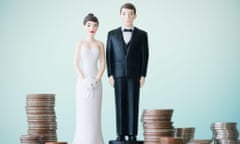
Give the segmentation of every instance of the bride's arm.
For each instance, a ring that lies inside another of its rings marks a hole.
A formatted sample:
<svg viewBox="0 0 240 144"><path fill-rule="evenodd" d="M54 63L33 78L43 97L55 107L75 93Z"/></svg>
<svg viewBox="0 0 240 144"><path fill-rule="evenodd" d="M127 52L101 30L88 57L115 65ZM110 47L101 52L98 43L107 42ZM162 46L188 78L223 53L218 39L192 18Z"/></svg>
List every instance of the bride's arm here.
<svg viewBox="0 0 240 144"><path fill-rule="evenodd" d="M99 61L100 59L100 64L99 68L96 78L97 82L98 81L101 79L104 72L106 63L105 62L105 53L104 46L102 42L99 42L100 54Z"/></svg>
<svg viewBox="0 0 240 144"><path fill-rule="evenodd" d="M80 67L80 58L81 46L81 42L78 42L76 45L75 51L74 62L74 66L77 73L80 78L80 79L84 79L84 75Z"/></svg>

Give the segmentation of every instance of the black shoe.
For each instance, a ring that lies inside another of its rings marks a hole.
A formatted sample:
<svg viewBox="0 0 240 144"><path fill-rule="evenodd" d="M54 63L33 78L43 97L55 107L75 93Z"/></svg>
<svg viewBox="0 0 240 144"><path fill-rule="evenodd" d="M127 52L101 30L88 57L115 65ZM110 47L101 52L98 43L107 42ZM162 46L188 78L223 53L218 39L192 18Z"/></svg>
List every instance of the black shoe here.
<svg viewBox="0 0 240 144"><path fill-rule="evenodd" d="M119 135L116 140L119 141L125 141L125 137L121 135Z"/></svg>
<svg viewBox="0 0 240 144"><path fill-rule="evenodd" d="M130 135L129 137L129 141L132 142L136 142L136 136Z"/></svg>

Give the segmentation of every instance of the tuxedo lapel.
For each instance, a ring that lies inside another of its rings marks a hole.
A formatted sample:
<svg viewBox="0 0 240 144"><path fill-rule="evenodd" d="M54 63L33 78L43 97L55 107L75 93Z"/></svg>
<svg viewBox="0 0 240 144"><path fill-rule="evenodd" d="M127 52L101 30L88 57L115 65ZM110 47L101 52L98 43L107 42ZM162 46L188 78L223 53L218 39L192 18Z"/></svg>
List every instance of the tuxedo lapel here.
<svg viewBox="0 0 240 144"><path fill-rule="evenodd" d="M122 46L120 46L122 50L123 50L126 55L127 51L125 45L126 47L126 45L124 41L123 35L122 32L121 27L117 29L117 33L118 39L121 45Z"/></svg>
<svg viewBox="0 0 240 144"><path fill-rule="evenodd" d="M133 30L131 38L128 44L127 52L127 56L129 52L132 46L132 45L134 42L136 38L137 33L137 29L135 27L134 30Z"/></svg>

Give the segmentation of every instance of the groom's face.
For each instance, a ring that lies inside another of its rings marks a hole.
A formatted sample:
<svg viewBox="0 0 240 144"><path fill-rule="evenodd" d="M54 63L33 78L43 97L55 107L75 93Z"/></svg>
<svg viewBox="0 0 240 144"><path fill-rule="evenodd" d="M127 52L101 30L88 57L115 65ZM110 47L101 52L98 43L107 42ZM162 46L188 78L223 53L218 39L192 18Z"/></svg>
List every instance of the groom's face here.
<svg viewBox="0 0 240 144"><path fill-rule="evenodd" d="M122 9L120 15L121 18L123 22L124 26L129 27L131 27L133 24L134 19L135 21L136 16L134 12L134 10L123 8Z"/></svg>

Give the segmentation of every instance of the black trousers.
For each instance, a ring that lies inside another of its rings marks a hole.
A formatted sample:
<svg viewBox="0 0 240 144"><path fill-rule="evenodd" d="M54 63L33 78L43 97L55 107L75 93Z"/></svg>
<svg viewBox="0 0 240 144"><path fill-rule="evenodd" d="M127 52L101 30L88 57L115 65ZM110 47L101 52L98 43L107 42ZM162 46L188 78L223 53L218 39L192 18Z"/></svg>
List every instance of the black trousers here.
<svg viewBox="0 0 240 144"><path fill-rule="evenodd" d="M140 89L139 79L133 78L129 78L123 77L125 78L115 78L115 94L116 112L117 130L117 134L123 136L127 136L131 135L135 136L137 135L138 121L139 98L139 87Z"/></svg>

